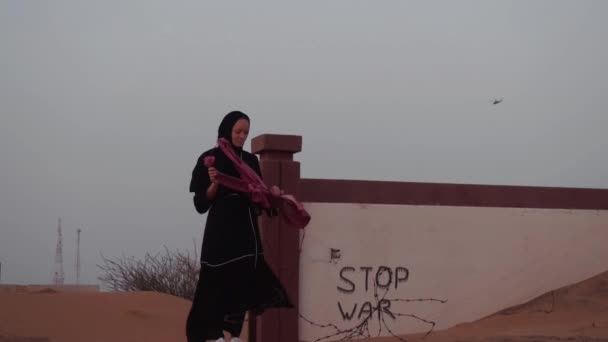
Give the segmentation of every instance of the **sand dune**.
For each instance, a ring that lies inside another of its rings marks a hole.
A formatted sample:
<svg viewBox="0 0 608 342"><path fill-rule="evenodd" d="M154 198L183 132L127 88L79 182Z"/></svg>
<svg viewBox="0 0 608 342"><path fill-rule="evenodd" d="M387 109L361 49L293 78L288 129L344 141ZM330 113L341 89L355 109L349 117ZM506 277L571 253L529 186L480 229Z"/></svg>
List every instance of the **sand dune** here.
<svg viewBox="0 0 608 342"><path fill-rule="evenodd" d="M425 338L425 342L462 341L505 342L518 341L608 341L608 271L587 280L549 292L531 301L502 311L472 323L462 324L443 331L435 331ZM422 341L419 335L402 336L409 341ZM376 338L378 342L398 341L396 338Z"/></svg>
<svg viewBox="0 0 608 342"><path fill-rule="evenodd" d="M33 292L0 292L0 342L138 342L185 341L184 324L190 305L189 301L172 296L151 292L104 293L100 292L60 292L50 289L40 289ZM608 271L590 279L550 292L527 303L507 309L475 322L459 325L443 331L435 331L423 340L429 342L462 341L503 342L520 341L608 341ZM419 334L402 337L410 341L423 341ZM376 342L398 341L396 338L372 338Z"/></svg>
<svg viewBox="0 0 608 342"><path fill-rule="evenodd" d="M163 341L185 341L184 330L186 317L191 302L172 296L151 292L75 293L62 293L51 290L42 290L37 292L21 293L0 293L0 342L36 342L103 342L140 341L144 342Z"/></svg>

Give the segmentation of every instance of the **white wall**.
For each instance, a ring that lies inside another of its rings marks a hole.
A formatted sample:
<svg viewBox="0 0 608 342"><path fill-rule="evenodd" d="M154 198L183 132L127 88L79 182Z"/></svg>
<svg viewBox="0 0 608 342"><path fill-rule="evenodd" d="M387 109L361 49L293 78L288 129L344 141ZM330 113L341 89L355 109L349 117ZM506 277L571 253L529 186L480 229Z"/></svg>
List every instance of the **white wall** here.
<svg viewBox="0 0 608 342"><path fill-rule="evenodd" d="M505 308L525 302L550 290L583 280L608 269L608 211L551 209L346 204L307 203L306 208L313 218L304 235L300 259L300 313L318 324L334 324L341 329L355 327L365 316L358 320L359 310L365 301L375 303L372 281L379 266L400 267L409 269L409 278L391 286L385 298L415 299L422 298L445 299L448 303L428 302L392 302L389 311L393 313L412 314L438 323L435 329L444 329L459 323L473 321ZM425 331L431 326L411 317L397 317L393 319L385 313L381 336L388 335L388 329L397 334ZM312 341L336 332L334 328L319 328L300 319L300 340ZM344 271L343 275L355 284L353 293L343 293L336 288L352 289L352 285L340 278L343 267L355 267L355 272ZM357 310L353 319L345 321L338 307L338 301L349 314L357 303ZM369 274L369 289L365 292L365 271L359 267L374 267ZM378 321L376 313L370 327L371 336L378 334ZM330 248L340 249L341 257L333 262L330 258ZM385 272L379 280L384 284L389 277ZM398 276L404 279L405 271L401 268Z"/></svg>

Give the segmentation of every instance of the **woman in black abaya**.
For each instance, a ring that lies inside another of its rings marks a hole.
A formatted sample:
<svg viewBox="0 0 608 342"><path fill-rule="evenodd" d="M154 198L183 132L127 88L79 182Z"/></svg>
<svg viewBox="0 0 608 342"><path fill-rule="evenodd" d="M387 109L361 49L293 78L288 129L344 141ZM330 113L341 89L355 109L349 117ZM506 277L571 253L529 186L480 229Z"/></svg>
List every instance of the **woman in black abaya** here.
<svg viewBox="0 0 608 342"><path fill-rule="evenodd" d="M263 212L273 214L271 210L262 210L250 200L247 194L235 191L218 184L215 178L218 172L232 176L240 177L232 161L216 146L205 152L199 157L192 173L190 192L194 192L194 206L199 214L208 213L201 252L201 268L195 294L186 324L186 333L188 342L202 342L208 340L227 341L236 342L240 334L246 312L256 315L271 307L293 307L288 298L285 290L264 259L263 250L257 222L257 217ZM218 129L218 138L225 138L230 142L235 153L261 176L258 157L242 149L249 132L250 119L245 113L234 111L225 116ZM204 163L205 156L215 156L215 161L212 167L207 168ZM274 185L270 190L276 194L281 191Z"/></svg>

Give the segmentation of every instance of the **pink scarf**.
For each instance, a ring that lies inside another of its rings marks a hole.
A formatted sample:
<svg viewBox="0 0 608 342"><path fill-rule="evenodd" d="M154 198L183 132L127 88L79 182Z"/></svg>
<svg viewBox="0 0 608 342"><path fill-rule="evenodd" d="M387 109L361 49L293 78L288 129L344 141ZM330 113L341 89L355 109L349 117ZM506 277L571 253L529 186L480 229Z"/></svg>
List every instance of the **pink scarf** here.
<svg viewBox="0 0 608 342"><path fill-rule="evenodd" d="M305 228L311 218L301 203L299 203L293 195L285 194L278 196L273 195L268 187L253 169L242 160L236 156L228 141L224 138L218 139L218 146L224 153L234 164L241 177L239 178L231 176L218 172L216 179L220 184L236 191L247 193L252 201L267 209L273 208L277 208L280 216L289 224L299 229ZM214 156L206 156L204 162L206 167L210 167L215 161Z"/></svg>

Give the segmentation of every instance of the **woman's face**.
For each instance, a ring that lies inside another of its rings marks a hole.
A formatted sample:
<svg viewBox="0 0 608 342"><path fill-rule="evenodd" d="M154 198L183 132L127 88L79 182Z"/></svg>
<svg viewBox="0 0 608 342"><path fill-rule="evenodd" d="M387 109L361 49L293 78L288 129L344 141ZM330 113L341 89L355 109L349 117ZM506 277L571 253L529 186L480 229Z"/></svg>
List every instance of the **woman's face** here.
<svg viewBox="0 0 608 342"><path fill-rule="evenodd" d="M231 136L232 142L234 146L242 148L243 147L249 133L249 120L242 118L237 121L233 127Z"/></svg>

